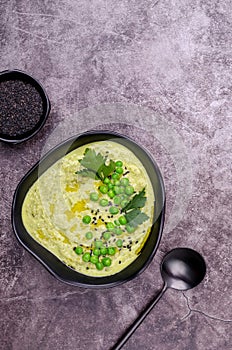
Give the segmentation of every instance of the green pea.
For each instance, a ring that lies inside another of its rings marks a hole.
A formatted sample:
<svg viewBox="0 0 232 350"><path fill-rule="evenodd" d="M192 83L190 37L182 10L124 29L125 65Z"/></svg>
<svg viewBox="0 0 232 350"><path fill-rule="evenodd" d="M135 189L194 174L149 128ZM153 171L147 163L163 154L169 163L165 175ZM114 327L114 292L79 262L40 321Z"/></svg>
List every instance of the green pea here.
<svg viewBox="0 0 232 350"><path fill-rule="evenodd" d="M119 247L119 248L123 246L123 242L122 239L118 239L116 242L117 247Z"/></svg>
<svg viewBox="0 0 232 350"><path fill-rule="evenodd" d="M111 177L113 178L111 179L118 180L120 176L118 173L113 173Z"/></svg>
<svg viewBox="0 0 232 350"><path fill-rule="evenodd" d="M94 264L96 264L98 261L98 256L94 255L93 254L90 258L90 262Z"/></svg>
<svg viewBox="0 0 232 350"><path fill-rule="evenodd" d="M108 192L108 196L112 199L115 195L114 191L113 190L109 190Z"/></svg>
<svg viewBox="0 0 232 350"><path fill-rule="evenodd" d="M103 242L101 240L97 240L94 242L95 248L101 248L103 246Z"/></svg>
<svg viewBox="0 0 232 350"><path fill-rule="evenodd" d="M128 186L129 184L129 179L127 178L122 178L120 182L122 186Z"/></svg>
<svg viewBox="0 0 232 350"><path fill-rule="evenodd" d="M77 255L81 255L83 252L83 248L80 246L79 246L75 248L75 252Z"/></svg>
<svg viewBox="0 0 232 350"><path fill-rule="evenodd" d="M116 167L116 170L115 168L116 173L121 174L123 173L123 168L121 167Z"/></svg>
<svg viewBox="0 0 232 350"><path fill-rule="evenodd" d="M108 250L108 254L110 255L114 255L116 251L117 250L113 247L109 247Z"/></svg>
<svg viewBox="0 0 232 350"><path fill-rule="evenodd" d="M127 223L126 217L124 216L120 216L119 219L118 219L121 225L126 225Z"/></svg>
<svg viewBox="0 0 232 350"><path fill-rule="evenodd" d="M111 235L112 234L108 231L107 231L103 233L103 238L106 240L110 239Z"/></svg>
<svg viewBox="0 0 232 350"><path fill-rule="evenodd" d="M110 179L108 178L109 177L105 178L103 182L105 183L103 184L109 184L110 183Z"/></svg>
<svg viewBox="0 0 232 350"><path fill-rule="evenodd" d="M119 210L117 207L113 206L111 208L110 206L109 212L113 215L114 215L118 214Z"/></svg>
<svg viewBox="0 0 232 350"><path fill-rule="evenodd" d="M109 201L108 200L103 198L104 199L101 199L99 203L100 203L100 205L104 207L109 205Z"/></svg>
<svg viewBox="0 0 232 350"><path fill-rule="evenodd" d="M124 194L125 193L125 189L124 186L119 186L119 194Z"/></svg>
<svg viewBox="0 0 232 350"><path fill-rule="evenodd" d="M121 200L120 196L116 195L113 200L114 202L114 204L119 205L121 201Z"/></svg>
<svg viewBox="0 0 232 350"><path fill-rule="evenodd" d="M108 267L109 266L110 266L112 262L110 258L108 257L106 257L102 259L102 263L103 265Z"/></svg>
<svg viewBox="0 0 232 350"><path fill-rule="evenodd" d="M133 186L129 185L127 187L126 185L125 192L127 195L132 195L134 193L134 189Z"/></svg>
<svg viewBox="0 0 232 350"><path fill-rule="evenodd" d="M91 217L89 215L85 215L82 219L82 222L86 224L89 224L91 221Z"/></svg>
<svg viewBox="0 0 232 350"><path fill-rule="evenodd" d="M131 227L128 223L128 225L126 225L126 229L128 233L132 233L136 230L135 229L132 225Z"/></svg>
<svg viewBox="0 0 232 350"><path fill-rule="evenodd" d="M115 227L113 223L110 222L109 221L106 225L107 230L109 231L113 231Z"/></svg>
<svg viewBox="0 0 232 350"><path fill-rule="evenodd" d="M90 260L90 253L85 253L84 255L83 253L82 260L85 262L89 262Z"/></svg>
<svg viewBox="0 0 232 350"><path fill-rule="evenodd" d="M115 227L115 228L113 232L117 235L121 235L123 231L121 231L123 230L118 227Z"/></svg>
<svg viewBox="0 0 232 350"><path fill-rule="evenodd" d="M119 220L114 220L114 224L117 226L120 226L120 224Z"/></svg>
<svg viewBox="0 0 232 350"><path fill-rule="evenodd" d="M123 162L119 160L120 161L116 161L115 165L117 166L115 167L122 167L123 166Z"/></svg>
<svg viewBox="0 0 232 350"><path fill-rule="evenodd" d="M115 186L120 186L120 184L121 184L119 180L115 180L114 183Z"/></svg>
<svg viewBox="0 0 232 350"><path fill-rule="evenodd" d="M108 186L108 190L109 190L113 189L114 185L113 183L110 183L106 186Z"/></svg>
<svg viewBox="0 0 232 350"><path fill-rule="evenodd" d="M87 232L85 235L86 239L89 239L87 240L92 239L93 235L92 232Z"/></svg>
<svg viewBox="0 0 232 350"><path fill-rule="evenodd" d="M95 256L99 256L101 253L100 249L99 248L95 248L94 250L93 248L93 253Z"/></svg>
<svg viewBox="0 0 232 350"><path fill-rule="evenodd" d="M120 202L122 203L120 203L122 208L124 208L129 202L129 201L125 199Z"/></svg>
<svg viewBox="0 0 232 350"><path fill-rule="evenodd" d="M95 202L98 201L99 197L98 193L94 192L93 192L91 193L90 194L90 200L95 201Z"/></svg>
<svg viewBox="0 0 232 350"><path fill-rule="evenodd" d="M127 195L123 194L120 194L120 197L121 201L125 199L127 199Z"/></svg>
<svg viewBox="0 0 232 350"><path fill-rule="evenodd" d="M114 186L114 189L113 189L116 195L120 194L120 187L118 186Z"/></svg>
<svg viewBox="0 0 232 350"><path fill-rule="evenodd" d="M95 264L97 269L99 270L103 270L104 266L103 263L98 261L96 264Z"/></svg>
<svg viewBox="0 0 232 350"><path fill-rule="evenodd" d="M100 250L101 255L106 255L108 253L108 249L106 247L102 247Z"/></svg>
<svg viewBox="0 0 232 350"><path fill-rule="evenodd" d="M102 194L106 194L108 191L108 186L104 185L101 185L99 188L99 189Z"/></svg>

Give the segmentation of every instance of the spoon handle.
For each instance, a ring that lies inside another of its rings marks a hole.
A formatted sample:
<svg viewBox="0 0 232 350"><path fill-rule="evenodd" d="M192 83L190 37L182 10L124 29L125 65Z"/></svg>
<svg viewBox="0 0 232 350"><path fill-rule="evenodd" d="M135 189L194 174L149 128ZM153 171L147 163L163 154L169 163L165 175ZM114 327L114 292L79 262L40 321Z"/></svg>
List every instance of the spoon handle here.
<svg viewBox="0 0 232 350"><path fill-rule="evenodd" d="M122 348L122 347L127 341L139 326L150 312L163 295L164 293L167 289L167 285L165 284L164 284L162 289L160 290L156 296L148 305L142 312L134 322L127 330L117 343L111 350L118 350Z"/></svg>

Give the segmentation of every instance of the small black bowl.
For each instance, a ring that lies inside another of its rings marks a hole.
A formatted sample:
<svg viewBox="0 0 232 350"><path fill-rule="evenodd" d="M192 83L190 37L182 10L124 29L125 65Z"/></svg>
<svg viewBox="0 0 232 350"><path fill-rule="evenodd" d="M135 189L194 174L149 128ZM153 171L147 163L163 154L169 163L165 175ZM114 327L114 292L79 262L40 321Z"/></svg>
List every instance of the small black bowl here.
<svg viewBox="0 0 232 350"><path fill-rule="evenodd" d="M155 162L143 148L127 137L117 133L106 131L91 131L71 138L55 147L40 160L23 178L16 189L13 200L12 209L12 222L14 233L21 244L33 255L57 278L62 281L76 286L97 288L106 287L112 287L127 281L133 278L144 270L152 260L158 248L162 233L164 221L165 205L165 193L163 180L158 167ZM106 141L111 140L125 146L134 153L144 166L150 178L153 187L155 198L154 215L154 219L150 234L139 255L130 265L119 272L113 275L105 277L92 277L82 274L67 266L54 255L32 238L24 227L21 213L23 202L28 191L34 183L48 168L65 155L77 148L89 143L99 141Z"/></svg>
<svg viewBox="0 0 232 350"><path fill-rule="evenodd" d="M11 133L3 132L0 129L0 141L9 143L14 144L20 143L27 140L31 138L38 133L45 123L50 111L51 105L47 94L41 83L31 76L25 72L18 70L7 70L0 72L0 82L11 81L18 81L23 82L32 86L38 93L41 99L42 105L42 112L37 123L24 132L18 132L14 135L11 135ZM1 96L1 90L0 93Z"/></svg>

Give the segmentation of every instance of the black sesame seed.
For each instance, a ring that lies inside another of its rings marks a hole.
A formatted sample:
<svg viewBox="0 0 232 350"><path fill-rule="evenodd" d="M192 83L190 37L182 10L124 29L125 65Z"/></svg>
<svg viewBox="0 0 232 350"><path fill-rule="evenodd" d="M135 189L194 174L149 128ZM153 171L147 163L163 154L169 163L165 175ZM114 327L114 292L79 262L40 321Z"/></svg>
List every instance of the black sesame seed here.
<svg viewBox="0 0 232 350"><path fill-rule="evenodd" d="M121 264L121 261L119 261L119 264Z"/></svg>
<svg viewBox="0 0 232 350"><path fill-rule="evenodd" d="M0 82L1 99L0 100L0 133L13 137L27 133L34 129L39 122L43 114L43 102L40 94L37 90L31 83L20 80L14 79L9 80L4 80Z"/></svg>

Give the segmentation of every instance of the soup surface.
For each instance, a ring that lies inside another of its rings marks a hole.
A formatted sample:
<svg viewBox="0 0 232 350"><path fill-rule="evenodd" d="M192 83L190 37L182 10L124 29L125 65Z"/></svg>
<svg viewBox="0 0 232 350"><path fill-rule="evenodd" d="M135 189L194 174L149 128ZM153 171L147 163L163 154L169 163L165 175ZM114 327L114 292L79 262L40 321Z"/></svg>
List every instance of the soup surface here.
<svg viewBox="0 0 232 350"><path fill-rule="evenodd" d="M138 256L149 234L153 222L154 204L155 199L150 179L140 160L126 147L114 141L99 141L82 146L67 154L42 174L29 190L24 200L22 211L23 224L30 235L38 242L57 257L64 263L82 274L93 276L106 276L115 274L133 262Z"/></svg>

